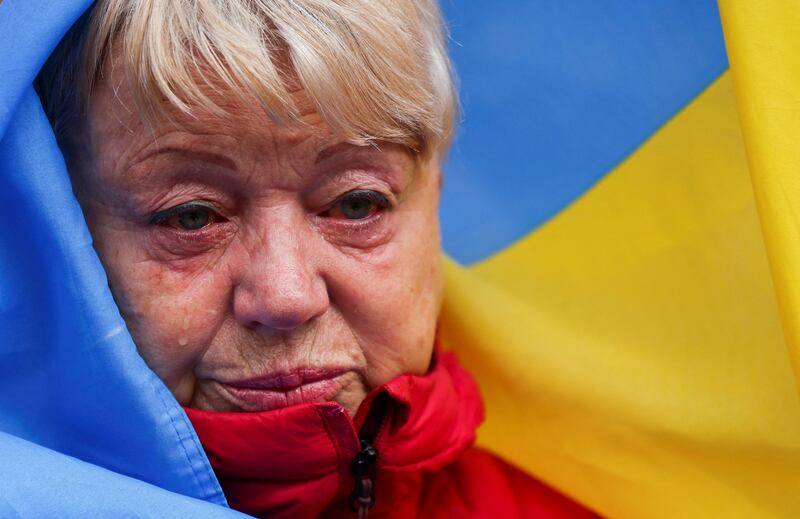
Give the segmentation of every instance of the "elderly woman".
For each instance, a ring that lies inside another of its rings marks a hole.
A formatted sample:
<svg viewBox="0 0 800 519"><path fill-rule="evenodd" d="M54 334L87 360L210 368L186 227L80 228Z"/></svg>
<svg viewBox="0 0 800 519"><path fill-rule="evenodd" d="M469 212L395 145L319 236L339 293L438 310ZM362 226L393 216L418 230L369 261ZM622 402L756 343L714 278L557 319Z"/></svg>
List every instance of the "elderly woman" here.
<svg viewBox="0 0 800 519"><path fill-rule="evenodd" d="M477 387L452 356L437 350L436 331L442 291L437 210L441 181L439 165L451 135L456 102L439 11L433 0L382 1L246 0L171 2L141 0L99 0L63 41L39 77L38 90L56 132L113 294L142 356L186 410L233 509L264 517L535 517L586 517L592 514L472 443L483 414Z"/></svg>

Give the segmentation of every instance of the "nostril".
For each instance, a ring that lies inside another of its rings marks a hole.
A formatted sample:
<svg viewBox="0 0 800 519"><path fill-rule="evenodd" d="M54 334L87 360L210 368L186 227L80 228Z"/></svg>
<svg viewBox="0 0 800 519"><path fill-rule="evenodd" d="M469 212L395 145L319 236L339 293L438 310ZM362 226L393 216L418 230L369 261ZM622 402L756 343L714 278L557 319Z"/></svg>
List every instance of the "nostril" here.
<svg viewBox="0 0 800 519"><path fill-rule="evenodd" d="M327 291L324 286L311 288L301 293L293 293L290 298L286 292L260 290L256 287L248 286L238 286L234 296L234 314L241 326L249 330L270 329L280 331L289 331L300 327L326 312L328 305Z"/></svg>
<svg viewBox="0 0 800 519"><path fill-rule="evenodd" d="M251 321L244 326L249 330L255 330L259 328L259 326L261 326L259 322L254 320L255 321Z"/></svg>
<svg viewBox="0 0 800 519"><path fill-rule="evenodd" d="M243 266L233 290L233 309L235 317L239 324L249 330L264 330L289 331L297 328L325 313L329 304L327 284L317 268L317 263L309 258L309 254L302 254L289 247L278 247L279 243L272 240L265 249L258 249L261 256Z"/></svg>

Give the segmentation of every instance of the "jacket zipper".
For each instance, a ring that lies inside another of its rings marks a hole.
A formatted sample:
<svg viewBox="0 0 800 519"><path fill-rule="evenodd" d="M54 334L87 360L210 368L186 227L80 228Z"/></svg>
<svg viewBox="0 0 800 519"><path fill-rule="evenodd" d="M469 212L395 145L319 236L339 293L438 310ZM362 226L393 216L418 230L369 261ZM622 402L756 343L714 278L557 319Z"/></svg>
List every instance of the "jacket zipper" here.
<svg viewBox="0 0 800 519"><path fill-rule="evenodd" d="M361 450L356 456L353 462L353 471L355 478L355 488L348 501L349 508L358 514L358 519L367 519L369 509L375 504L374 478L378 456L378 452L368 440L362 439L360 442Z"/></svg>
<svg viewBox="0 0 800 519"><path fill-rule="evenodd" d="M348 501L349 508L357 514L358 519L367 519L369 510L375 505L375 477L379 455L376 446L380 443L391 420L393 410L389 403L388 395L384 394L376 398L372 408L364 423L358 436L360 449L354 458L352 466L352 471L355 478L355 484L354 489Z"/></svg>

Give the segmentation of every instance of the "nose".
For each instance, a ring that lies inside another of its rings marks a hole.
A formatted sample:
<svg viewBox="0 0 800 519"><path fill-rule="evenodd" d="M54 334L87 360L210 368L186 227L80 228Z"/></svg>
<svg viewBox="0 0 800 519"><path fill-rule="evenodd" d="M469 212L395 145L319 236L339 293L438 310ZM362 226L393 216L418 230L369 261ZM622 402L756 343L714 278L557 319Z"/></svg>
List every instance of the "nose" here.
<svg viewBox="0 0 800 519"><path fill-rule="evenodd" d="M245 248L246 261L242 264L238 282L234 288L233 311L238 322L249 329L280 330L285 331L295 329L325 313L329 305L327 287L319 268L319 256L314 249L314 238L306 234L303 222L290 217L270 218L259 233Z"/></svg>

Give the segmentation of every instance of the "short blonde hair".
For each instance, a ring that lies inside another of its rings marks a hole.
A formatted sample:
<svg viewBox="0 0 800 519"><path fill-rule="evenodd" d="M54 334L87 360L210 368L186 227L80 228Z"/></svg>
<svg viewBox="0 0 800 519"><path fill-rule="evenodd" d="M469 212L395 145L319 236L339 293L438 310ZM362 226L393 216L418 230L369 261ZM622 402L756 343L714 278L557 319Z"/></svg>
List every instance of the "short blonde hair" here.
<svg viewBox="0 0 800 519"><path fill-rule="evenodd" d="M437 0L98 0L60 44L36 81L46 111L59 137L83 114L94 85L101 79L113 48L117 52L142 116L163 115L162 100L189 115L194 105L224 115L225 111L203 92L221 86L258 100L274 119L295 122L299 118L288 85L296 81L324 120L339 137L358 146L382 140L402 144L421 154L443 154L452 135L457 102L444 29Z"/></svg>

